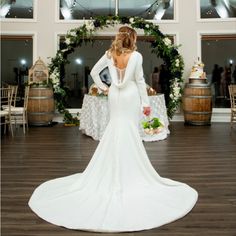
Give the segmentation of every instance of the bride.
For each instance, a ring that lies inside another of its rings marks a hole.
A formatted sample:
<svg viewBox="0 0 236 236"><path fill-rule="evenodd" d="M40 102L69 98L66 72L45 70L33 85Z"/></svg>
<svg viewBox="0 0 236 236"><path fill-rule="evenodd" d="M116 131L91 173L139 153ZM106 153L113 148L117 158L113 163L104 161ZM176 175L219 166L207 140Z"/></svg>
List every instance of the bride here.
<svg viewBox="0 0 236 236"><path fill-rule="evenodd" d="M140 108L145 115L150 115L150 108L143 73L141 54L136 51L136 31L128 26L123 26L119 30L110 48L101 58L92 69L91 75L98 87L108 95L110 114L110 120L102 138L94 154L84 172L48 181L36 188L29 201L29 206L41 218L53 224L71 229L101 232L118 232L137 231L154 228L169 223L182 217L188 213L196 203L198 195L196 191L186 184L160 177L151 164L139 135L138 127ZM107 66L113 82L109 88L100 81L99 73Z"/></svg>

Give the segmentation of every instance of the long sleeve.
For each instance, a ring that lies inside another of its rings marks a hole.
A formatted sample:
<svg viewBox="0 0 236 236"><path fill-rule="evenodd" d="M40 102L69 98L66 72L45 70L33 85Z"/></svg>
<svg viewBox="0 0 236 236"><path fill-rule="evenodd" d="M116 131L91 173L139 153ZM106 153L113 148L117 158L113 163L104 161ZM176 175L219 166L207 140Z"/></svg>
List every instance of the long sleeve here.
<svg viewBox="0 0 236 236"><path fill-rule="evenodd" d="M138 59L137 57L137 62L135 72L135 77L139 92L141 99L141 103L142 107L146 107L150 106L149 99L147 93L146 85L144 77L142 62L143 64L143 58L141 54L140 53Z"/></svg>
<svg viewBox="0 0 236 236"><path fill-rule="evenodd" d="M99 88L102 90L107 90L107 86L102 82L99 75L102 70L107 66L108 66L107 61L107 57L106 52L98 61L94 66L92 69L90 74L95 83L98 87Z"/></svg>

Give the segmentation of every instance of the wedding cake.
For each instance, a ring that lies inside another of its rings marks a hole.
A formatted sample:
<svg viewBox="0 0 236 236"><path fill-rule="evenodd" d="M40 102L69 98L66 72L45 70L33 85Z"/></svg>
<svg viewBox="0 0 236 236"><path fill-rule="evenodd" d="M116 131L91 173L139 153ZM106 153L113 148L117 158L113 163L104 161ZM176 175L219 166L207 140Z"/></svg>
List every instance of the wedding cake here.
<svg viewBox="0 0 236 236"><path fill-rule="evenodd" d="M202 62L198 59L199 60L195 61L190 74L189 81L191 83L206 83L206 73L204 71L204 66L203 62Z"/></svg>

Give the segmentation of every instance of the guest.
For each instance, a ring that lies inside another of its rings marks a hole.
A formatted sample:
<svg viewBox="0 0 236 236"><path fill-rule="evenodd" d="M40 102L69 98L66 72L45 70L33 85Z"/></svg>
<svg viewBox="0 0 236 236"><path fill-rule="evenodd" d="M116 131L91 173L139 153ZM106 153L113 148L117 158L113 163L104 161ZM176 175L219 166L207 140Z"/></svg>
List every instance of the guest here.
<svg viewBox="0 0 236 236"><path fill-rule="evenodd" d="M215 63L214 68L212 72L212 84L214 85L215 93L215 97L218 97L220 94L220 85L221 77L221 73L219 69L220 69L218 64L216 64Z"/></svg>
<svg viewBox="0 0 236 236"><path fill-rule="evenodd" d="M169 96L170 88L169 78L169 74L166 68L166 65L162 64L160 67L160 76L159 74L160 79L160 83L162 94L163 92L165 96L165 100L168 105Z"/></svg>
<svg viewBox="0 0 236 236"><path fill-rule="evenodd" d="M151 76L152 86L152 87L157 93L161 93L160 77L160 73L158 67L154 67L154 70Z"/></svg>
<svg viewBox="0 0 236 236"><path fill-rule="evenodd" d="M225 79L226 85L225 83L226 89L226 97L229 98L229 92L228 87L231 83L231 67L229 66L225 66Z"/></svg>
<svg viewBox="0 0 236 236"><path fill-rule="evenodd" d="M226 82L225 71L223 67L220 67L220 70L219 68L221 77L220 84L220 93L221 97L226 98Z"/></svg>
<svg viewBox="0 0 236 236"><path fill-rule="evenodd" d="M232 82L235 84L236 82L236 64L234 70L232 74L233 80Z"/></svg>

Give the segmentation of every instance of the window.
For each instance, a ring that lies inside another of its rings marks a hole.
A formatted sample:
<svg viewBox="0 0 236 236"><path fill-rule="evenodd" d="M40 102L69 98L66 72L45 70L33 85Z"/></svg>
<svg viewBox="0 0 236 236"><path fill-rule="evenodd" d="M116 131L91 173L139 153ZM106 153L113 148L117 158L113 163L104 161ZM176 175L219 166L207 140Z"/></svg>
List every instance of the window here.
<svg viewBox="0 0 236 236"><path fill-rule="evenodd" d="M236 18L236 0L197 0L200 1L200 18L203 19L225 19Z"/></svg>
<svg viewBox="0 0 236 236"><path fill-rule="evenodd" d="M213 107L218 108L229 108L230 106L228 87L229 84L236 83L236 33L231 35L202 35L202 60L205 65L204 69L207 75L208 82L212 85L213 102Z"/></svg>
<svg viewBox="0 0 236 236"><path fill-rule="evenodd" d="M92 17L100 15L115 15L115 0L91 1L93 0L60 0L59 19L62 20L69 20L86 19L90 19L90 17Z"/></svg>
<svg viewBox="0 0 236 236"><path fill-rule="evenodd" d="M101 1L83 0L60 0L59 13L59 20L70 20L89 19L96 16L101 15L114 15L117 13L121 16L137 16L152 20L174 20L174 8L175 0L128 0L130 1L122 0L105 0Z"/></svg>
<svg viewBox="0 0 236 236"><path fill-rule="evenodd" d="M174 0L154 0L150 1L140 0L142 1L132 0L127 1L125 0L119 0L119 15L122 16L138 16L146 19L155 20L173 20L174 18Z"/></svg>
<svg viewBox="0 0 236 236"><path fill-rule="evenodd" d="M7 1L5 0L1 0L0 4L1 6L0 13L0 17L3 19L33 19L34 17L34 1L32 0L27 0L21 1L11 0Z"/></svg>
<svg viewBox="0 0 236 236"><path fill-rule="evenodd" d="M19 85L19 92L23 91L24 83L28 81L28 70L32 65L33 45L33 41L32 36L19 36L5 35L1 37L1 80L2 86L10 84L11 85Z"/></svg>

